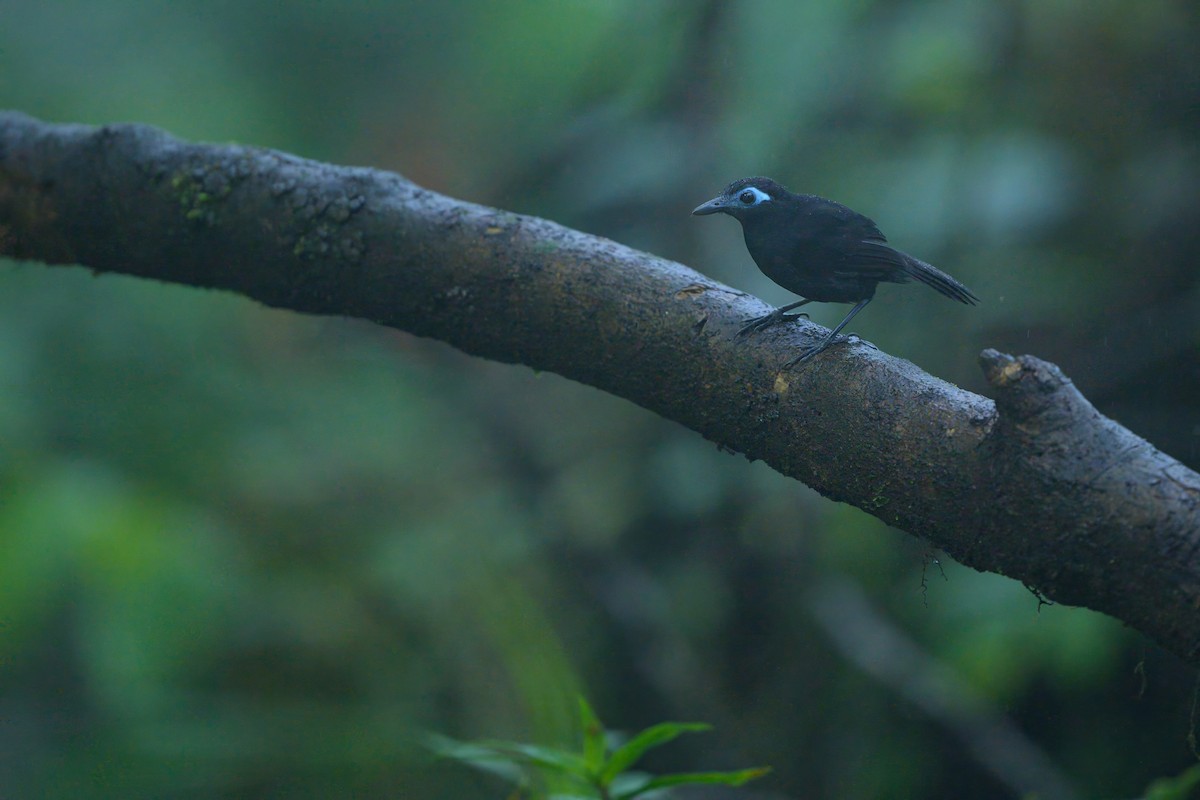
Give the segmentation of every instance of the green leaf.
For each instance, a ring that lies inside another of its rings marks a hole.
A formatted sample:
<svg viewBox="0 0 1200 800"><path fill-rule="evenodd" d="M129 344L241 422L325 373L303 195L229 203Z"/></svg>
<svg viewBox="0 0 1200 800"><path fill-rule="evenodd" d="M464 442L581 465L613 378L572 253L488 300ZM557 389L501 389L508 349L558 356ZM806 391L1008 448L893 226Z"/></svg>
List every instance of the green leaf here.
<svg viewBox="0 0 1200 800"><path fill-rule="evenodd" d="M465 763L498 774L506 774L501 765L530 765L577 777L587 781L589 777L584 760L576 754L549 747L496 740L484 740L473 742L461 742L439 735L425 736L426 743L437 755Z"/></svg>
<svg viewBox="0 0 1200 800"><path fill-rule="evenodd" d="M521 766L517 764L508 756L477 744L460 742L440 735L431 734L424 737L424 744L439 757L456 761L472 768L498 776L512 783L521 783L525 776Z"/></svg>
<svg viewBox="0 0 1200 800"><path fill-rule="evenodd" d="M485 740L475 743L481 747L490 749L516 762L529 764L585 779L589 778L586 765L582 757L574 753L547 746L532 745L514 742Z"/></svg>
<svg viewBox="0 0 1200 800"><path fill-rule="evenodd" d="M614 751L600 776L601 785L607 786L617 774L621 773L638 761L647 750L671 741L686 732L698 732L710 730L711 726L705 723L672 723L668 722L655 725L642 731L629 741Z"/></svg>
<svg viewBox="0 0 1200 800"><path fill-rule="evenodd" d="M1179 775L1156 780L1149 786L1145 795L1145 800L1188 800L1193 797L1194 790L1200 786L1200 765L1195 765Z"/></svg>
<svg viewBox="0 0 1200 800"><path fill-rule="evenodd" d="M613 795L614 800L629 800L654 790L681 785L704 784L715 784L731 786L740 786L747 782L761 777L770 772L771 767L759 767L734 771L720 772L677 773L653 777L639 787L627 792Z"/></svg>
<svg viewBox="0 0 1200 800"><path fill-rule="evenodd" d="M605 732L602 724L584 697L580 696L579 700L581 721L583 733L583 759L589 775L599 775L604 765L606 750Z"/></svg>
<svg viewBox="0 0 1200 800"><path fill-rule="evenodd" d="M647 785L653 778L651 774L639 771L628 771L616 775L608 787L609 795L613 798L634 797L645 791L649 791Z"/></svg>

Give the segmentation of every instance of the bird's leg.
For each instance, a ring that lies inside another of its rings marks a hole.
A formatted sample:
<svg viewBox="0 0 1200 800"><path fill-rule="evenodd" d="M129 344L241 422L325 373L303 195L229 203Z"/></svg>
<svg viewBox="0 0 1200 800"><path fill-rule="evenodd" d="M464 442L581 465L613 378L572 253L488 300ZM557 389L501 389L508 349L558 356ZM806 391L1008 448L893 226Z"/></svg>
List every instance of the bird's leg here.
<svg viewBox="0 0 1200 800"><path fill-rule="evenodd" d="M785 364L783 369L787 369L797 364L805 361L823 351L831 345L838 334L852 319L858 313L871 301L872 297L868 297L858 302L847 315L821 342L805 351L800 355Z"/></svg>
<svg viewBox="0 0 1200 800"><path fill-rule="evenodd" d="M785 313L813 301L803 299L778 308L766 315L749 320L735 335L741 336L751 332L761 330L787 320L793 319L800 315L787 316Z"/></svg>

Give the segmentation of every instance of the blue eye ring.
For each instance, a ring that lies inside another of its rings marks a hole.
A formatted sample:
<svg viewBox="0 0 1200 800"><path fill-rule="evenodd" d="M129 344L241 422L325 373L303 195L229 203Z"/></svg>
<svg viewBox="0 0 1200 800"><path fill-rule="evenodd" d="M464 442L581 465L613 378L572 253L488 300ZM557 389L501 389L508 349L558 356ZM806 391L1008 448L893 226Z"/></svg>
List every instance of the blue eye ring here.
<svg viewBox="0 0 1200 800"><path fill-rule="evenodd" d="M751 207L756 206L771 200L771 196L762 190L754 186L744 186L736 196L736 201L746 207Z"/></svg>

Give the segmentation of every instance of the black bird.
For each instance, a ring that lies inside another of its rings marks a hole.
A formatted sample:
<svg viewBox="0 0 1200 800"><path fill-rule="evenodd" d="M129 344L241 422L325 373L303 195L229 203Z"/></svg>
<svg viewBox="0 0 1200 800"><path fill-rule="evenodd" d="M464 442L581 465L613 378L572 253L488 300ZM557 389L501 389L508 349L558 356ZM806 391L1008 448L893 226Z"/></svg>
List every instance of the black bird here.
<svg viewBox="0 0 1200 800"><path fill-rule="evenodd" d="M891 247L873 220L843 205L814 195L794 194L768 177L750 177L734 181L718 196L694 209L692 215L726 213L741 222L747 249L760 270L774 282L804 298L748 322L736 335L744 335L797 317L785 313L813 301L856 304L847 315L823 340L786 364L785 369L814 356L831 345L839 332L871 301L880 282L903 283L915 279L954 300L973 305L979 300L968 288L939 269Z"/></svg>

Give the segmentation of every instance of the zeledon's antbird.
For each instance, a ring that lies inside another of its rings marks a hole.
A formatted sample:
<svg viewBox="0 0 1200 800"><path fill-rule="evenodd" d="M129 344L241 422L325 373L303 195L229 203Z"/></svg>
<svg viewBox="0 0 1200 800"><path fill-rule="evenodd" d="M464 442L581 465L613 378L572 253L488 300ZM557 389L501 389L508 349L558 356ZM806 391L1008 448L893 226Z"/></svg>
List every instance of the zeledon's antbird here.
<svg viewBox="0 0 1200 800"><path fill-rule="evenodd" d="M752 177L733 181L720 195L694 209L692 215L727 214L741 222L747 249L760 270L776 283L803 298L749 322L738 332L738 336L796 318L785 313L811 302L856 303L849 313L824 339L786 364L785 369L812 357L829 347L839 332L871 301L880 282L904 283L914 279L959 302L973 305L979 300L966 286L937 268L890 246L874 221L841 204L814 195L794 194L768 177Z"/></svg>

